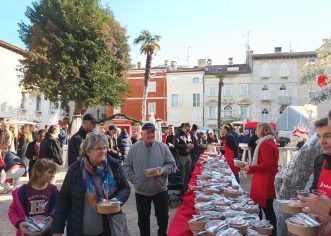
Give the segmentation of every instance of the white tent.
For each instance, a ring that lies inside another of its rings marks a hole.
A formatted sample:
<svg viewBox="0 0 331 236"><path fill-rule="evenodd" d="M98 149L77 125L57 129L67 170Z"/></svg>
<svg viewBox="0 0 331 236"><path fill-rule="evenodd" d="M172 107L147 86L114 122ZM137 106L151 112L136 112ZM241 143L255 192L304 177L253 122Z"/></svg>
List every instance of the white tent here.
<svg viewBox="0 0 331 236"><path fill-rule="evenodd" d="M300 125L303 126L309 127L311 126L310 122L316 117L316 106L313 106L313 108L309 110L304 106L288 106L279 117L276 121L276 124L277 130L284 131L291 131Z"/></svg>

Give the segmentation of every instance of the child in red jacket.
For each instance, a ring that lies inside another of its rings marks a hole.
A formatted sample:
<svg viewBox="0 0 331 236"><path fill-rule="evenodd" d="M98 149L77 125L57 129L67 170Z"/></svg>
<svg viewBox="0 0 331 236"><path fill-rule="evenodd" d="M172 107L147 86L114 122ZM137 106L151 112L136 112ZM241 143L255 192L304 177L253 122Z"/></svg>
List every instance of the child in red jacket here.
<svg viewBox="0 0 331 236"><path fill-rule="evenodd" d="M17 229L16 236L21 235L29 235L27 232L27 228L29 225L26 221L27 217L42 216L48 217L49 224L47 225L50 227L52 217L54 212L56 199L58 192L57 187L50 183L54 177L57 169L56 165L53 161L45 159L39 159L34 165L32 170L32 174L28 184L22 186L18 188L12 193L13 201L10 205L8 215L11 222ZM41 235L46 236L50 235L49 230L45 230L45 232Z"/></svg>

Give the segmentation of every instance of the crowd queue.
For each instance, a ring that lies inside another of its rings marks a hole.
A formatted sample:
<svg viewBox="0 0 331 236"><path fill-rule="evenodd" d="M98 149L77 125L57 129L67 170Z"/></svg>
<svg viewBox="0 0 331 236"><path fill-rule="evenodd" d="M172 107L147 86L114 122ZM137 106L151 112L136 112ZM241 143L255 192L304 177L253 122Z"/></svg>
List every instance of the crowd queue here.
<svg viewBox="0 0 331 236"><path fill-rule="evenodd" d="M96 132L97 119L92 114L85 114L82 119L82 125L77 133L68 138L66 124L51 125L45 129L36 130L35 125L24 125L19 133L15 125L4 122L1 127L0 140L0 185L5 193L12 191L13 199L8 212L10 221L17 230L16 235L29 235L26 217L44 215L49 223L43 235L63 235L66 226L67 235L128 235L126 217L123 212L107 215L97 213L95 204L102 199L118 200L122 206L128 200L131 191L129 182L134 186L139 229L142 236L150 236L150 223L151 205L153 201L159 236L166 235L169 215L168 184L168 176L179 171L183 182L183 193L187 190L191 174L201 153L205 151L215 151L224 156L239 184L239 172L242 171L252 175L250 197L260 208L260 218L264 214L274 227L273 235L277 235L277 224L273 206L273 202L276 196L274 182L278 167L279 154L274 131L268 123L259 123L253 136L246 130L237 131L230 125L223 125L217 134L211 131L201 132L196 124L183 123L176 129L171 124L162 137L162 142L155 140L155 125L149 122L142 126L141 136L137 134L131 137L125 129L119 129L114 125L110 125L105 133ZM304 207L305 212L314 213L322 224L321 235L331 235L331 110L329 116L316 122L316 130L323 153L316 158L314 164L314 178L311 190L316 189L324 193L320 197L311 194L307 197L298 196ZM55 184L55 177L59 166L63 164L62 149L64 145L68 145L68 162L69 168L59 192ZM234 161L241 158L242 153L238 143L245 143L252 149L253 161L240 169L234 165ZM19 180L25 173L29 173L29 183L20 186ZM152 177L146 176L145 171L150 168L157 169L159 174Z"/></svg>

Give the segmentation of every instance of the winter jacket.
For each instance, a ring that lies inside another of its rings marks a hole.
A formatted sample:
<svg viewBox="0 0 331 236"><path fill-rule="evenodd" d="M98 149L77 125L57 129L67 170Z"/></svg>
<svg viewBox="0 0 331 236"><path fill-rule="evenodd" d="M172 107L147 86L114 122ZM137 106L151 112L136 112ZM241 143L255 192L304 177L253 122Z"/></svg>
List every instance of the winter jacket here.
<svg viewBox="0 0 331 236"><path fill-rule="evenodd" d="M120 150L122 159L125 160L130 148L132 145L131 139L130 139L129 135L125 132L121 132L121 133L117 140L118 142L118 147Z"/></svg>
<svg viewBox="0 0 331 236"><path fill-rule="evenodd" d="M15 154L11 152L7 151L8 152L4 152L3 157L3 159L5 163L4 170L7 171L12 167L16 165L20 165L25 166L23 162L20 157Z"/></svg>
<svg viewBox="0 0 331 236"><path fill-rule="evenodd" d="M39 156L37 155L39 154L35 153L35 147L37 140L34 141L29 143L27 149L25 157L30 160L29 163L29 167L28 165L29 171L29 176L31 175L32 169L36 161L37 160L33 160L34 155L35 156Z"/></svg>
<svg viewBox="0 0 331 236"><path fill-rule="evenodd" d="M327 161L324 169L331 170L331 155L324 154L320 154L322 155L317 156L314 161L314 165L313 180L312 185L310 188L310 190L319 188L317 186L321 171L322 169L324 159L325 160Z"/></svg>
<svg viewBox="0 0 331 236"><path fill-rule="evenodd" d="M163 143L158 141L154 141L151 146L147 147L146 146L144 141L141 141L134 144L129 151L128 155L124 163L123 167L125 170L127 177L130 182L134 184L136 194L137 193L146 196L151 196L167 190L167 175L170 174L175 167L175 161L168 147ZM145 177L144 169L160 167L164 169L164 174L159 176L149 177Z"/></svg>
<svg viewBox="0 0 331 236"><path fill-rule="evenodd" d="M258 204L261 207L266 207L266 199L275 199L275 187L274 183L276 174L278 170L278 166L279 152L277 145L273 140L266 140L260 145L258 155L258 164L253 166L249 166L249 172L253 175L252 178L250 196L254 202Z"/></svg>
<svg viewBox="0 0 331 236"><path fill-rule="evenodd" d="M63 234L65 226L67 227L67 235L74 236L81 236L83 228L82 226L83 222L84 210L85 196L86 188L83 179L82 172L79 161L72 163L66 175L57 200L56 207L56 211L53 218L51 229L51 233L59 233ZM119 161L109 156L107 156L112 172L114 179L117 184L117 191L110 198L116 198L124 204L130 196L130 187L124 174L123 169Z"/></svg>
<svg viewBox="0 0 331 236"><path fill-rule="evenodd" d="M26 185L22 185L21 187L16 189L12 192L12 196L13 200L9 207L8 216L11 223L15 226L17 230L16 232L16 236L21 236L25 235L19 230L19 224L26 219L26 213L25 207L26 209L26 197L25 199L26 193ZM50 204L49 211L46 216L53 216L55 209L55 205L57 197L57 191L50 200Z"/></svg>
<svg viewBox="0 0 331 236"><path fill-rule="evenodd" d="M80 146L82 142L86 137L86 133L82 126L81 126L77 133L76 133L70 138L68 146L68 164L69 166L76 161L79 156Z"/></svg>
<svg viewBox="0 0 331 236"><path fill-rule="evenodd" d="M46 135L46 136L43 140L40 145L39 158L46 158L52 160L56 163L60 165L64 164L63 163L62 154L62 149L58 140L50 135Z"/></svg>
<svg viewBox="0 0 331 236"><path fill-rule="evenodd" d="M192 139L190 133L185 134L181 129L180 131L175 134L174 142L174 146L178 155L182 156L186 156L190 154L190 151L188 151L187 146L188 143L192 143Z"/></svg>

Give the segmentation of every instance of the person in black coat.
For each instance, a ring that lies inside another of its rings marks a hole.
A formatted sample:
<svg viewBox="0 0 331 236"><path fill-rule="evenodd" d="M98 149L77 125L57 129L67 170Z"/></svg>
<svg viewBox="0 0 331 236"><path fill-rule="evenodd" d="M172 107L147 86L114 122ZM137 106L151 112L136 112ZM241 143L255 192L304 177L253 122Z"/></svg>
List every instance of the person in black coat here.
<svg viewBox="0 0 331 236"><path fill-rule="evenodd" d="M50 125L43 141L41 142L40 147L39 154L39 158L45 158L49 159L53 161L59 165L63 164L62 154L62 150L60 146L60 144L57 138L59 133L59 127L56 125Z"/></svg>
<svg viewBox="0 0 331 236"><path fill-rule="evenodd" d="M130 148L132 145L131 139L130 138L127 132L123 127L121 130L121 132L117 140L118 146L119 150L120 148L121 156L123 161L125 160Z"/></svg>
<svg viewBox="0 0 331 236"><path fill-rule="evenodd" d="M251 149L252 157L254 154L254 152L257 145L256 141L259 139L257 135L254 133L256 132L254 132L248 144L248 145Z"/></svg>
<svg viewBox="0 0 331 236"><path fill-rule="evenodd" d="M43 129L42 129L38 131L37 135L37 139L34 141L29 143L27 149L26 154L26 158L30 159L28 168L29 178L30 178L32 170L33 167L35 163L39 158L40 145L42 141L44 138L46 131Z"/></svg>
<svg viewBox="0 0 331 236"><path fill-rule="evenodd" d="M95 128L98 121L92 114L87 114L83 116L82 121L82 125L78 131L78 132L73 135L70 139L68 145L68 166L69 166L76 161L79 156L80 145L82 141L86 138L86 134L92 132Z"/></svg>
<svg viewBox="0 0 331 236"><path fill-rule="evenodd" d="M80 161L77 161L71 165L66 175L61 189L59 193L56 205L56 210L53 219L51 229L53 236L63 234L65 226L67 230L67 235L110 235L109 231L114 217L119 216L121 213L114 215L101 215L95 211L96 203L98 198L115 199L121 202L121 206L126 202L130 195L131 190L121 164L118 160L107 155L108 139L104 134L90 133L83 142L81 148L81 156ZM103 186L97 183L105 183ZM120 225L125 225L125 221ZM117 236L122 234L113 234Z"/></svg>

